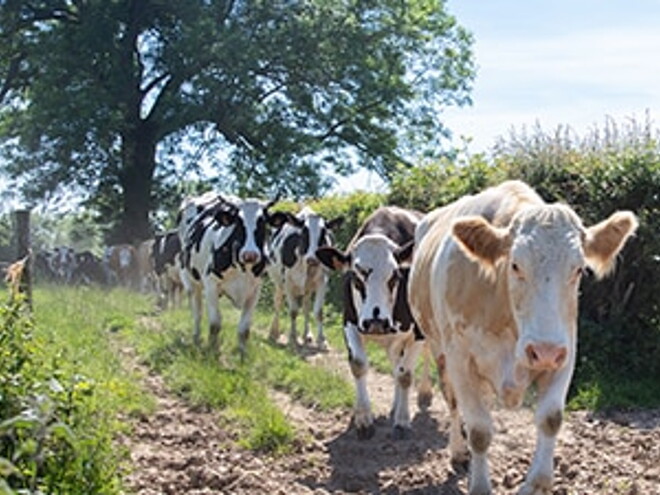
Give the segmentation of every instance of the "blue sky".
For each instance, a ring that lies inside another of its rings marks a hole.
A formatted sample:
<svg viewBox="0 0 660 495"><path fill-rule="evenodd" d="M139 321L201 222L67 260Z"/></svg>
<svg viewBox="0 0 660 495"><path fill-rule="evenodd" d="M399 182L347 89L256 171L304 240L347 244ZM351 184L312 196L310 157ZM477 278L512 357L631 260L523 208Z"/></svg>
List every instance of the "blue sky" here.
<svg viewBox="0 0 660 495"><path fill-rule="evenodd" d="M448 0L448 11L475 36L475 52L478 71L472 94L473 103L471 107L445 111L445 121L456 137L471 137L470 151L486 151L494 145L498 136L507 136L512 128L518 131L539 124L542 129L550 131L561 125L570 126L580 137L595 127L602 127L608 117L621 124L632 118L643 121L647 112L657 128L660 106L660 0L555 0L551 2L500 0L496 1Z"/></svg>
<svg viewBox="0 0 660 495"><path fill-rule="evenodd" d="M461 136L471 139L467 149L471 152L488 152L499 137L507 137L512 129L518 132L539 125L545 131L554 131L559 125L568 126L580 137L597 127L601 129L609 117L621 126L632 119L643 122L648 114L657 130L660 116L660 0L556 0L543 2L535 0L448 0L447 8L460 24L473 33L477 76L473 86L471 107L453 108L444 110L444 122L453 132L455 145L461 145ZM375 175L363 172L348 179L341 179L337 188L380 190L384 187Z"/></svg>

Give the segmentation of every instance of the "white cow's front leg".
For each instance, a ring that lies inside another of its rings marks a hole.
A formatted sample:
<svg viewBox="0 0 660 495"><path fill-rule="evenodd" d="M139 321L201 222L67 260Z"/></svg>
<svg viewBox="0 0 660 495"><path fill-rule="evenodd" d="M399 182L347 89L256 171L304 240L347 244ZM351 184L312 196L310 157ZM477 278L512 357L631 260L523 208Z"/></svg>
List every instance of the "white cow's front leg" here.
<svg viewBox="0 0 660 495"><path fill-rule="evenodd" d="M253 314L258 301L261 288L261 284L258 280L255 284L253 289L247 296L242 307L242 311L238 326L238 331L239 351L242 359L245 358L247 342L249 338L251 323Z"/></svg>
<svg viewBox="0 0 660 495"><path fill-rule="evenodd" d="M297 327L296 322L297 318L300 308L302 299L300 296L292 294L291 291L287 291L287 300L289 309L290 321L289 346L294 348L298 346L297 333Z"/></svg>
<svg viewBox="0 0 660 495"><path fill-rule="evenodd" d="M209 349L214 352L219 352L219 334L221 330L222 322L218 304L219 304L219 294L217 285L215 281L206 278L204 285L204 293L206 301L209 324Z"/></svg>
<svg viewBox="0 0 660 495"><path fill-rule="evenodd" d="M349 364L355 381L356 391L356 403L354 415L354 421L359 439L369 439L375 434L374 420L371 408L366 382L366 376L368 369L368 359L363 345L362 338L355 325L351 323L347 323L344 328L344 332L349 355Z"/></svg>
<svg viewBox="0 0 660 495"><path fill-rule="evenodd" d="M549 495L552 490L554 466L553 458L557 435L562 423L565 400L573 369L573 357L571 362L561 370L552 376L544 377L538 382L540 395L535 414L535 422L537 430L537 442L532 462L523 485L519 491L519 495Z"/></svg>
<svg viewBox="0 0 660 495"><path fill-rule="evenodd" d="M467 355L450 355L446 354L448 376L457 400L458 406L463 416L467 433L467 442L471 457L468 484L469 495L488 495L492 493L487 456L487 452L493 436L493 427L491 413L481 394L481 388L480 379L474 368L469 365L472 361Z"/></svg>
<svg viewBox="0 0 660 495"><path fill-rule="evenodd" d="M423 348L423 341L415 341L413 335L408 335L400 344L395 351L393 373L395 381L395 395L392 413L393 427L393 431L392 435L394 439L403 439L410 436L411 424L409 404L409 394L413 379L414 368L418 358Z"/></svg>
<svg viewBox="0 0 660 495"><path fill-rule="evenodd" d="M304 323L303 344L307 345L311 344L312 340L310 330L310 316L311 294L306 291L302 297L302 303L304 319Z"/></svg>

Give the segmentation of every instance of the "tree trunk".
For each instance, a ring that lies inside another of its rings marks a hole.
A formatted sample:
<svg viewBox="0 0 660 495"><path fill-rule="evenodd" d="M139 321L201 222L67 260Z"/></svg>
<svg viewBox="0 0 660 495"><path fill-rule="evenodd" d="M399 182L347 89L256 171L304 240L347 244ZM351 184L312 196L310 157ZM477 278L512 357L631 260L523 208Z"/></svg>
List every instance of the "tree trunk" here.
<svg viewBox="0 0 660 495"><path fill-rule="evenodd" d="M123 136L123 168L119 178L119 182L122 188L122 208L119 221L111 237L114 243L136 243L152 237L153 233L149 220L149 213L151 209L151 192L155 167L156 140L153 133L143 121L133 132L126 132Z"/></svg>

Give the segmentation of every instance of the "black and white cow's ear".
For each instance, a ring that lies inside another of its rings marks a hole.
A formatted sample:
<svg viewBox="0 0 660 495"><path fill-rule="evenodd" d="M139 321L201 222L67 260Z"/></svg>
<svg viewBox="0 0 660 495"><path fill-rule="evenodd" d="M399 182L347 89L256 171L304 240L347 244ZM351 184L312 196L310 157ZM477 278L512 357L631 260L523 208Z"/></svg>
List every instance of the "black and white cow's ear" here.
<svg viewBox="0 0 660 495"><path fill-rule="evenodd" d="M329 230L333 230L339 227L343 224L344 220L344 216L340 216L326 222L326 226Z"/></svg>
<svg viewBox="0 0 660 495"><path fill-rule="evenodd" d="M301 219L296 216L292 214L287 214L288 216L288 222L294 226L298 228L302 228L305 224L305 220Z"/></svg>
<svg viewBox="0 0 660 495"><path fill-rule="evenodd" d="M271 213L267 213L267 219L269 224L274 227L277 228L281 227L284 223L290 222L290 219L294 216L289 213L279 211Z"/></svg>
<svg viewBox="0 0 660 495"><path fill-rule="evenodd" d="M412 240L397 249L394 253L395 258L398 263L411 262L412 258L414 246L414 240Z"/></svg>
<svg viewBox="0 0 660 495"><path fill-rule="evenodd" d="M224 208L217 211L214 217L219 224L225 227L231 225L235 222L236 216L236 212L232 209L224 209Z"/></svg>
<svg viewBox="0 0 660 495"><path fill-rule="evenodd" d="M316 250L315 255L321 262L324 265L332 270L343 271L347 270L350 266L351 258L350 254L345 254L335 248L325 246Z"/></svg>

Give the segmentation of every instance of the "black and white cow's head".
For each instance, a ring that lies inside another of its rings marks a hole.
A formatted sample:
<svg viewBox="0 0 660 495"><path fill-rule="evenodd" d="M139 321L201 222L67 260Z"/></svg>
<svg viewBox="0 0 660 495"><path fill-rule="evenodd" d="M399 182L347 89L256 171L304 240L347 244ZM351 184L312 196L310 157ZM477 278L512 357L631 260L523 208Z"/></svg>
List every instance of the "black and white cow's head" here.
<svg viewBox="0 0 660 495"><path fill-rule="evenodd" d="M383 234L369 234L359 239L346 254L333 248L320 248L316 254L323 264L334 270L340 270L345 273L344 310L344 319L356 325L359 331L366 334L387 334L411 329L413 322L407 302L406 286L408 269L405 265L412 257L413 241L401 247Z"/></svg>
<svg viewBox="0 0 660 495"><path fill-rule="evenodd" d="M269 208L277 201L275 200L266 203L256 199L225 198L218 195L219 203L213 208L213 217L219 226L232 228L230 235L214 253L214 270L221 271L236 262L245 268L250 268L256 276L262 273L267 260L266 245L267 230L268 226L276 228L291 220L292 215L284 212L269 212Z"/></svg>
<svg viewBox="0 0 660 495"><path fill-rule="evenodd" d="M310 207L305 207L296 216L291 218L290 223L295 227L294 231L289 233L283 243L282 250L282 260L285 266L291 268L298 260L302 260L308 267L315 267L319 266L319 260L315 253L320 247L332 246L332 231L343 223L344 218L340 216L331 220L326 221L323 217L315 212Z"/></svg>

